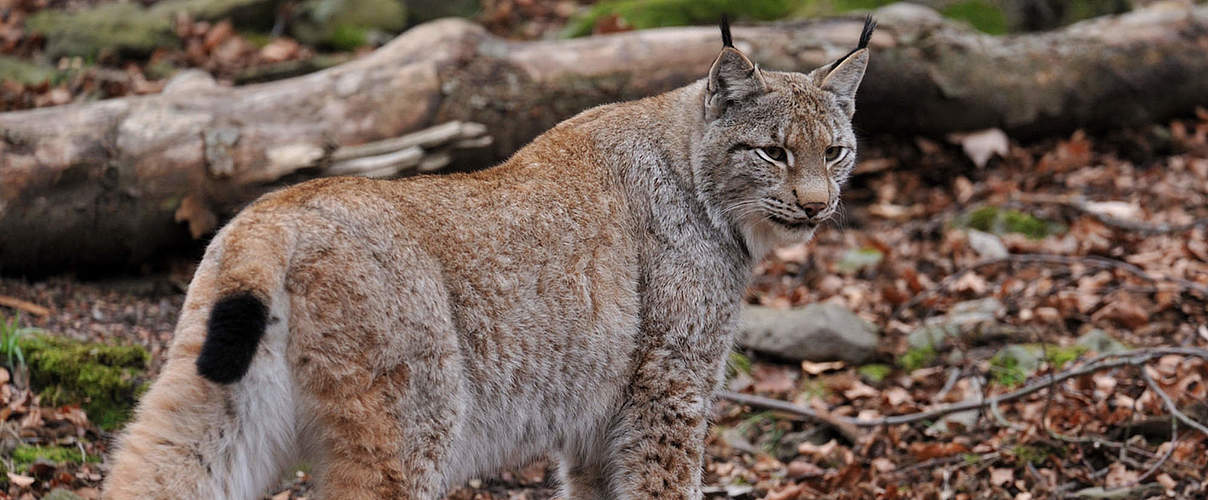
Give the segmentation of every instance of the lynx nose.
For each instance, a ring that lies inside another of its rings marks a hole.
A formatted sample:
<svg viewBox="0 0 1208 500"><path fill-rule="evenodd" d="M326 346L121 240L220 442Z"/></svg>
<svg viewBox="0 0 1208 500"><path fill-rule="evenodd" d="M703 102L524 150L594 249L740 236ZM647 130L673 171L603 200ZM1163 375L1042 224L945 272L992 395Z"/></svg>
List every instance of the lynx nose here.
<svg viewBox="0 0 1208 500"><path fill-rule="evenodd" d="M819 202L810 202L804 203L798 202L798 206L806 213L807 217L813 219L826 208L826 204Z"/></svg>

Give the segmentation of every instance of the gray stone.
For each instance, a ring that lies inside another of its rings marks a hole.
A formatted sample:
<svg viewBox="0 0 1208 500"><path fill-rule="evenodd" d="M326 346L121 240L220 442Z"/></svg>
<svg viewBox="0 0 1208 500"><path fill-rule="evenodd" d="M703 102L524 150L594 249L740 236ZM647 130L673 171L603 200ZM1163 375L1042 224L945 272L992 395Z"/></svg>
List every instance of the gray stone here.
<svg viewBox="0 0 1208 500"><path fill-rule="evenodd" d="M924 321L924 325L914 330L908 334L907 343L913 348L941 348L949 337L958 337L967 333L975 331L978 327L991 324L996 322L997 315L1005 311L1005 306L998 300L994 298L987 298L961 302L953 305L947 314L930 318Z"/></svg>
<svg viewBox="0 0 1208 500"><path fill-rule="evenodd" d="M967 234L969 244L982 258L989 259L999 259L1007 257L1009 253L1008 249L999 237L993 234L973 229L968 229Z"/></svg>
<svg viewBox="0 0 1208 500"><path fill-rule="evenodd" d="M840 360L858 365L874 355L879 339L877 328L841 306L830 304L813 304L805 307L785 310L756 306L745 307L742 316L738 342L745 347L768 354L798 361L806 360L815 362Z"/></svg>
<svg viewBox="0 0 1208 500"><path fill-rule="evenodd" d="M1076 339L1076 345L1082 346L1093 352L1101 354L1118 354L1130 350L1126 345L1114 338L1104 331L1099 329L1094 329Z"/></svg>

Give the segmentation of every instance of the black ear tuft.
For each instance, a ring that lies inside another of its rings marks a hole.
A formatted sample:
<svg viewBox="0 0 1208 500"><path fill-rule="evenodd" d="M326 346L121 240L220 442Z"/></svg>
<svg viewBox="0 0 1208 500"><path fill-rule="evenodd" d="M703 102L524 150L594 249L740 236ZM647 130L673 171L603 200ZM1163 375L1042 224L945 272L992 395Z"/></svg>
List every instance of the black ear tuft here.
<svg viewBox="0 0 1208 500"><path fill-rule="evenodd" d="M833 71L836 67L853 54L859 50L867 48L872 35L877 25L876 21L872 17L870 13L866 17L862 31L859 39L857 48L832 63L828 70L829 71Z"/></svg>
<svg viewBox="0 0 1208 500"><path fill-rule="evenodd" d="M867 15L861 35L859 39L857 50L865 48L868 46L871 37L877 25L876 21L873 19L871 14Z"/></svg>
<svg viewBox="0 0 1208 500"><path fill-rule="evenodd" d="M720 22L720 26L722 37L724 47L734 47L727 14L723 14Z"/></svg>

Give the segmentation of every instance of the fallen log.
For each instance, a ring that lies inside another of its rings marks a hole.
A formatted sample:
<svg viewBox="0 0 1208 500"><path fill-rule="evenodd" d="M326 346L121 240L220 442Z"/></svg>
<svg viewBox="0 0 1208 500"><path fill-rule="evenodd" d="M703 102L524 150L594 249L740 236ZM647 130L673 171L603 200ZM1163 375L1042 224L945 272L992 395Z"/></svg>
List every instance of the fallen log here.
<svg viewBox="0 0 1208 500"><path fill-rule="evenodd" d="M367 57L312 74L269 83L224 89L201 77L179 77L162 94L0 114L0 273L30 275L86 266L131 266L193 237L184 223L214 217L192 229L201 234L264 190L322 174L340 148L386 140L448 122L477 122L494 141L490 146L451 154L449 169L480 168L499 160L553 124L590 106L654 94L702 77L719 48L715 27L672 28L564 41L516 42L499 39L467 21L445 20L418 26ZM1017 138L1062 133L1078 128L1108 128L1161 121L1208 103L1208 7L1158 7L1082 22L1048 34L991 37L947 21L924 7L898 4L877 11L881 27L871 41L875 54L861 90L857 126L866 133L938 134L997 127ZM862 26L855 17L735 28L736 43L766 68L806 71L849 51Z"/></svg>

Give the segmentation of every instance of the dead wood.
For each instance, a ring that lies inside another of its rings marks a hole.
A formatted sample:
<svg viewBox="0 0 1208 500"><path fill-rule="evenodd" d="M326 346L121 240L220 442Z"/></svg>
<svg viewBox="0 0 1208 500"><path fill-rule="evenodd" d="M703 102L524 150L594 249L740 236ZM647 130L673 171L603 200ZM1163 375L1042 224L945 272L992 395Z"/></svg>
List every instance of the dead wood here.
<svg viewBox="0 0 1208 500"><path fill-rule="evenodd" d="M661 29L564 41L514 42L496 38L468 21L444 20L416 27L367 57L313 74L262 84L225 89L199 77L181 77L160 94L0 115L0 273L35 274L82 266L129 266L207 232L253 197L273 187L337 170L343 148L396 138L448 122L482 123L484 130L460 146L482 145L484 135L495 139L490 146L456 153L446 147L448 169L481 168L501 159L550 126L590 106L646 96L676 87L702 76L720 46L714 27ZM900 4L877 11L881 27L871 42L875 53L861 93L857 124L863 133L933 134L998 127L1016 138L1061 133L1078 128L1108 128L1161 121L1208 103L1208 7L1159 7L1088 21L1050 33L1001 37L983 35L947 21L925 8ZM767 69L810 70L848 51L862 26L858 17L735 28L736 43ZM399 148L399 156L382 162L413 161Z"/></svg>

